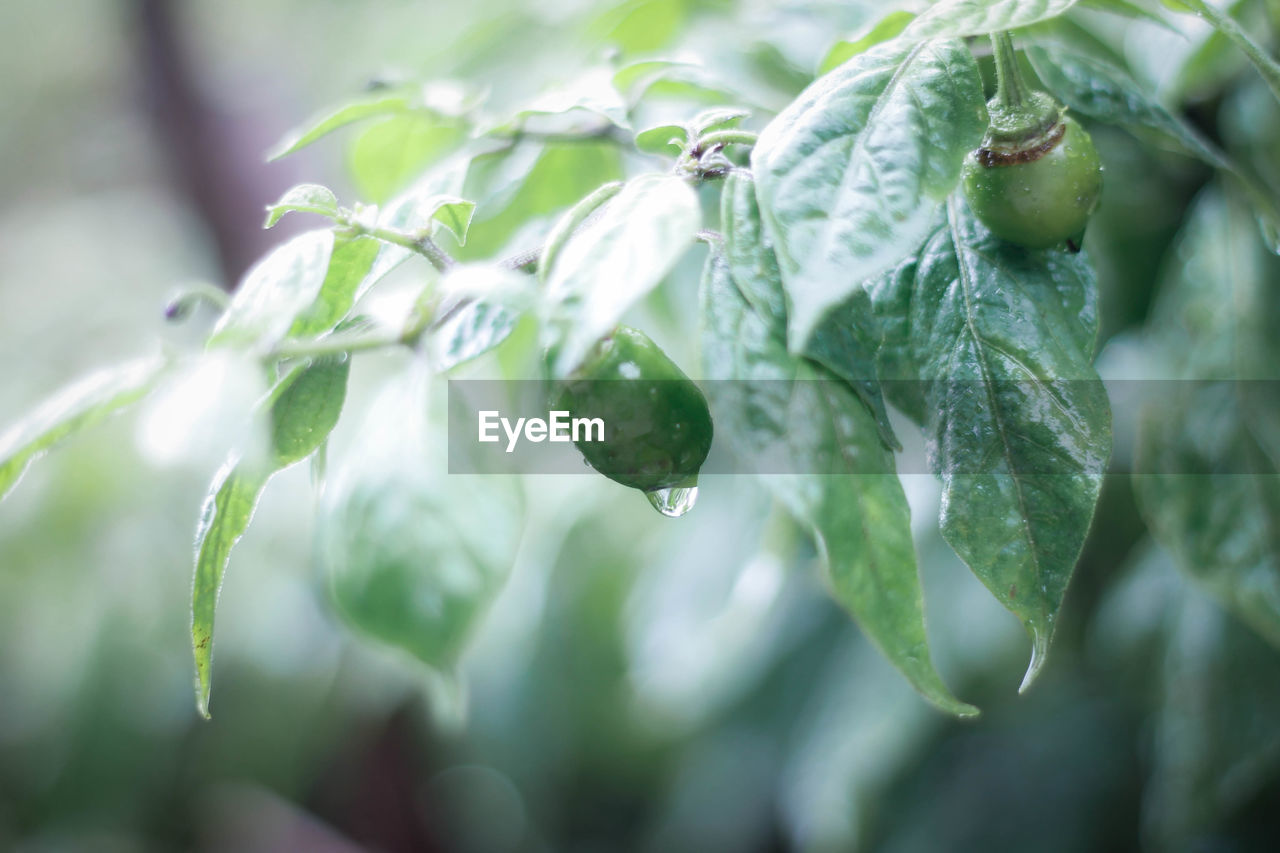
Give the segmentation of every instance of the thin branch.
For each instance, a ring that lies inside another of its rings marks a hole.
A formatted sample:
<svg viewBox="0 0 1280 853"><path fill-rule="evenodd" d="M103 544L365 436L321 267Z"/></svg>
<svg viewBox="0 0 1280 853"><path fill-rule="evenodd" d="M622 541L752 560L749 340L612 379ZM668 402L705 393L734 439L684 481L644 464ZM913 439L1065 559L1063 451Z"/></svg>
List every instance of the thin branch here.
<svg viewBox="0 0 1280 853"><path fill-rule="evenodd" d="M369 226L347 217L342 223L358 234L370 237L411 250L425 257L439 272L444 273L456 265L456 261L431 238L428 229L411 233L378 226Z"/></svg>
<svg viewBox="0 0 1280 853"><path fill-rule="evenodd" d="M326 337L315 340L293 341L281 341L267 353L265 360L274 361L289 358L308 358L342 354L388 348L406 344L405 335L332 334Z"/></svg>

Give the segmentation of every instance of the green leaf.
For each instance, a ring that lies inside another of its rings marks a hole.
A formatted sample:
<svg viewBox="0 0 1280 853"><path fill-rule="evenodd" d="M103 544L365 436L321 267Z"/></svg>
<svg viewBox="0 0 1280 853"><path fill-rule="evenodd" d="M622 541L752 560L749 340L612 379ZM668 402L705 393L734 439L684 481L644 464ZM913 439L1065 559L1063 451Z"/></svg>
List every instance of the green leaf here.
<svg viewBox="0 0 1280 853"><path fill-rule="evenodd" d="M575 368L594 343L613 329L632 305L659 284L691 245L701 220L698 198L686 182L676 176L652 174L632 179L603 209L598 218L567 241L547 279L545 313L548 346L556 348L552 373L562 377Z"/></svg>
<svg viewBox="0 0 1280 853"><path fill-rule="evenodd" d="M721 226L725 240L725 254L733 279L758 316L767 319L781 340L785 340L786 310L779 269L773 247L764 231L753 183L745 173L736 172L727 177L722 197ZM803 353L847 381L875 416L886 447L896 450L899 446L890 424L877 378L875 363L876 344L868 294L858 290L851 299L831 313L815 332Z"/></svg>
<svg viewBox="0 0 1280 853"><path fill-rule="evenodd" d="M434 303L424 306L434 319L425 346L432 369L441 373L490 351L504 341L515 328L523 312L530 309L534 301L534 280L528 276L496 265L466 264L454 267L444 276L438 288L430 288L423 294Z"/></svg>
<svg viewBox="0 0 1280 853"><path fill-rule="evenodd" d="M507 246L514 235L540 219L563 211L603 184L624 177L618 146L606 142L553 143L541 149L525 145L473 161L463 195L482 200L468 240L468 257L488 257L505 249L523 249L540 243L540 235L525 235L529 245Z"/></svg>
<svg viewBox="0 0 1280 853"><path fill-rule="evenodd" d="M432 334L430 350L434 367L442 372L486 353L504 341L514 331L519 319L519 314L499 304L476 300L463 306L453 313Z"/></svg>
<svg viewBox="0 0 1280 853"><path fill-rule="evenodd" d="M721 198L721 228L724 238L724 254L733 281L756 315L768 323L771 331L778 338L785 341L787 307L778 263L772 242L765 231L753 179L747 174L736 170L726 178Z"/></svg>
<svg viewBox="0 0 1280 853"><path fill-rule="evenodd" d="M1054 45L1027 47L1026 54L1038 76L1051 93L1076 112L1097 121L1141 131L1152 131L1173 143L1182 151L1216 168L1230 168L1224 156L1191 127L1161 104L1124 70L1104 60Z"/></svg>
<svg viewBox="0 0 1280 853"><path fill-rule="evenodd" d="M228 463L215 477L202 511L196 535L195 558L195 575L192 598L192 637L195 660L197 708L202 716L209 718L214 620L224 574L233 547L247 529L269 475L242 472L236 464Z"/></svg>
<svg viewBox="0 0 1280 853"><path fill-rule="evenodd" d="M1173 553L1179 567L1259 634L1280 649L1280 471L1257 440L1240 383L1232 381L1180 383L1177 391L1144 414L1139 473L1134 478L1135 489L1153 535Z"/></svg>
<svg viewBox="0 0 1280 853"><path fill-rule="evenodd" d="M680 125L665 124L648 128L636 134L635 141L637 148L643 152L661 155L674 156L680 152L688 142L689 136L688 130Z"/></svg>
<svg viewBox="0 0 1280 853"><path fill-rule="evenodd" d="M268 206L264 228L271 228L288 212L309 212L332 218L338 215L338 200L332 190L318 184L301 184L290 189L275 204Z"/></svg>
<svg viewBox="0 0 1280 853"><path fill-rule="evenodd" d="M1037 74L1048 88L1072 109L1098 121L1121 125L1133 130L1150 130L1172 142L1182 151L1231 176L1253 205L1263 237L1274 251L1280 251L1280 209L1272 195L1262 190L1258 180L1248 175L1194 129L1155 100L1122 69L1100 59L1085 56L1052 46L1029 48L1027 53Z"/></svg>
<svg viewBox="0 0 1280 853"><path fill-rule="evenodd" d="M1274 321L1280 317L1280 299L1274 295L1275 262L1263 255L1242 210L1213 189L1196 200L1153 315L1153 328L1165 330L1155 341L1164 363L1181 379L1143 412L1136 494L1155 538L1172 553L1179 567L1261 635L1280 648L1280 456L1275 451L1278 425L1274 388L1280 373L1280 348L1274 343Z"/></svg>
<svg viewBox="0 0 1280 853"><path fill-rule="evenodd" d="M326 277L334 244L334 233L330 230L318 230L302 234L275 249L248 272L236 291L230 305L216 326L209 340L209 346L242 345L271 346L286 335L298 316L312 305L320 293Z"/></svg>
<svg viewBox="0 0 1280 853"><path fill-rule="evenodd" d="M270 410L270 435L274 466L278 470L309 457L323 442L336 425L344 405L351 360L344 355L323 357L309 364L297 367L281 381Z"/></svg>
<svg viewBox="0 0 1280 853"><path fill-rule="evenodd" d="M700 137L710 132L737 127L741 121L751 115L750 110L734 107L714 107L702 111L688 122L689 131L695 137Z"/></svg>
<svg viewBox="0 0 1280 853"><path fill-rule="evenodd" d="M298 315L288 333L289 337L310 338L329 332L347 317L369 276L382 245L378 240L369 237L338 235L335 239L324 281L315 299L309 307Z"/></svg>
<svg viewBox="0 0 1280 853"><path fill-rule="evenodd" d="M438 223L451 233L459 245L465 245L476 203L454 196L435 193L409 193L398 199L396 203L388 207L385 225L410 232L430 229L433 223Z"/></svg>
<svg viewBox="0 0 1280 853"><path fill-rule="evenodd" d="M390 117L367 128L354 140L347 163L361 197L381 203L403 189L428 167L459 147L467 138L467 127L455 120L442 117L433 112L420 110Z"/></svg>
<svg viewBox="0 0 1280 853"><path fill-rule="evenodd" d="M192 635L196 669L197 707L202 716L209 718L213 635L218 599L231 551L248 527L263 489L274 473L311 455L323 444L337 422L344 404L350 363L346 356L331 356L294 368L277 383L269 396L271 458L264 464L232 457L216 475L203 508L196 535L195 568L192 597Z"/></svg>
<svg viewBox="0 0 1280 853"><path fill-rule="evenodd" d="M688 146L691 142L713 131L733 128L750 115L749 111L737 108L716 107L702 111L685 124L665 124L649 128L636 135L636 145L642 151L655 154L673 156Z"/></svg>
<svg viewBox="0 0 1280 853"><path fill-rule="evenodd" d="M530 121L540 116L558 116L578 112L584 112L595 115L620 128L628 129L630 125L626 103L613 81L614 71L601 67L592 69L560 88L543 93L526 106L518 111L511 122L495 128L491 132L504 133L528 125Z"/></svg>
<svg viewBox="0 0 1280 853"><path fill-rule="evenodd" d="M757 91L740 89L732 78L712 67L685 59L677 60L656 59L641 61L621 68L614 74L613 83L633 110L648 100L662 99L708 104L708 111L726 109L739 111L739 108L724 108L723 104L730 103L760 108L768 106L756 101Z"/></svg>
<svg viewBox="0 0 1280 853"><path fill-rule="evenodd" d="M916 260L870 286L877 313L889 327L909 328L908 338L885 337L909 350L892 356L906 375L882 378L920 381L931 465L943 481L942 535L1002 604L1018 616L1033 637L1033 656L1022 687L1029 686L1044 663L1064 594L1092 518L1110 451L1111 427L1106 393L1091 364L1097 329L1097 284L1085 256L1021 249L992 236L955 197Z"/></svg>
<svg viewBox="0 0 1280 853"><path fill-rule="evenodd" d="M1158 25L1167 31L1175 33L1179 31L1162 16L1151 10L1126 0L1079 0L1078 8L1086 8L1115 14L1133 20L1147 21Z"/></svg>
<svg viewBox="0 0 1280 853"><path fill-rule="evenodd" d="M704 272L702 295L704 377L739 381L706 383L719 438L726 439L743 459L769 459L781 470L822 473L771 474L765 478L769 487L795 517L812 530L825 566L833 597L852 614L863 631L926 699L945 711L960 716L976 716L977 709L954 698L933 667L925 630L922 593L915 560L908 506L890 453L882 446L874 419L849 386L812 362L789 353L776 324L760 316L735 285L728 261L713 253Z"/></svg>
<svg viewBox="0 0 1280 853"><path fill-rule="evenodd" d="M406 652L435 670L451 671L475 628L504 583L514 560L520 532L518 501L501 477L444 476L443 457L437 470L430 464L426 449L443 447L443 439L426 422L426 385L421 373L413 372L394 381L375 402L350 454L335 471L321 504L316 552L327 577L331 601L344 621L363 636Z"/></svg>
<svg viewBox="0 0 1280 853"><path fill-rule="evenodd" d="M941 0L930 7L905 29L903 37L910 40L971 37L1020 28L1059 16L1075 5L1076 0Z"/></svg>
<svg viewBox="0 0 1280 853"><path fill-rule="evenodd" d="M29 464L66 438L98 424L111 415L139 401L153 389L165 366L165 360L158 358L147 358L98 371L67 387L42 403L32 412L0 435L0 499L7 495L17 483Z"/></svg>
<svg viewBox="0 0 1280 853"><path fill-rule="evenodd" d="M378 91L353 100L313 117L299 127L289 132L267 155L269 160L278 159L307 146L337 129L368 118L406 112L411 109L411 98L406 90Z"/></svg>
<svg viewBox="0 0 1280 853"><path fill-rule="evenodd" d="M751 157L767 231L776 249L790 304L790 346L801 350L824 316L849 298L864 280L884 272L915 249L928 231L935 209L958 184L963 157L981 141L988 122L977 63L961 41L908 44L891 42L864 53L814 83L764 129Z"/></svg>
<svg viewBox="0 0 1280 853"><path fill-rule="evenodd" d="M819 65L818 74L824 75L855 56L859 55L873 47L897 37L917 16L913 13L901 10L890 12L870 25L850 39L837 42L829 51Z"/></svg>

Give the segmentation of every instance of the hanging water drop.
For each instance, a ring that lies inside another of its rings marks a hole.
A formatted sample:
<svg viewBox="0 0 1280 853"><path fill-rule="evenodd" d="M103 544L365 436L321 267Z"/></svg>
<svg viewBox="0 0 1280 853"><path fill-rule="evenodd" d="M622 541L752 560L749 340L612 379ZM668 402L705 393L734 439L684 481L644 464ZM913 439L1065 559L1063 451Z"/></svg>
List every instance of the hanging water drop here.
<svg viewBox="0 0 1280 853"><path fill-rule="evenodd" d="M697 500L698 490L695 479L691 485L652 490L644 493L646 497L654 508L663 515L671 518L680 517L692 509Z"/></svg>

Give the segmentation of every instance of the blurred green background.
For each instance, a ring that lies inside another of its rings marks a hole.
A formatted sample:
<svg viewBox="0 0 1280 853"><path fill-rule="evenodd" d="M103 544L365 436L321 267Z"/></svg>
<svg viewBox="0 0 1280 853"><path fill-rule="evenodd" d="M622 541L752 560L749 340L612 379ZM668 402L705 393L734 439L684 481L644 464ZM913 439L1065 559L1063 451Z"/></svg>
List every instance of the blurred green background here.
<svg viewBox="0 0 1280 853"><path fill-rule="evenodd" d="M979 851L1276 850L1280 830L1280 656L1184 580L1148 538L1126 476L1111 477L1070 592L1050 666L1028 696L1015 693L1029 650L1024 634L943 544L935 525L939 490L932 477L907 476L938 664L959 696L984 708L980 721L956 723L921 701L824 595L812 549L748 482L708 477L697 509L681 522L660 518L636 494L596 477L527 478L526 534L511 578L464 660L461 689L349 635L331 614L312 563L312 492L302 467L277 477L233 558L221 602L212 722L193 711L188 615L193 524L217 454L163 466L139 449L137 417L116 419L37 464L0 510L0 850L44 851ZM228 285L283 234L259 230L262 207L298 180L321 181L356 199L375 189L360 172L360 146L391 145L358 129L268 166L261 154L308 115L360 92L373 80L448 79L486 90L499 112L614 56L693 55L758 103L757 127L806 84L829 47L885 10L879 2L496 0L309 0L6 0L0 10L0 423L8 423L59 385L104 362L198 340L198 330L165 328L160 310L173 285L198 280ZM1105 376L1149 375L1141 330L1179 224L1209 171L1111 128L1092 128L1114 183L1087 241L1103 279ZM1085 11L1074 18L1212 136L1275 177L1276 108L1251 70L1190 19L1173 29ZM693 364L695 261L643 308L644 324L681 364ZM359 360L349 414L334 437L340 453L377 378L398 366L396 355ZM616 169L565 156L546 180L573 201ZM564 207L555 195L521 200L510 226L489 224L490 252L521 241L516 225ZM1235 3L1256 32L1274 31L1276 3Z"/></svg>

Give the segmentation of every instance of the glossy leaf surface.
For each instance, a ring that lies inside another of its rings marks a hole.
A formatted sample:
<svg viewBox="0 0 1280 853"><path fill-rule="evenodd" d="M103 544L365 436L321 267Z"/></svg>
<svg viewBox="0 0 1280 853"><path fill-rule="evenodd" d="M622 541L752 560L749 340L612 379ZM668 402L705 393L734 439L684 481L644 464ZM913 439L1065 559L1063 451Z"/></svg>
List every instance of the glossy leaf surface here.
<svg viewBox="0 0 1280 853"><path fill-rule="evenodd" d="M883 272L912 251L927 232L936 207L958 184L963 157L982 140L987 119L981 80L973 57L959 41L908 43L894 41L869 50L815 82L765 128L751 157L766 228L775 248L790 305L790 348L801 351L824 316L857 290L863 281Z"/></svg>

